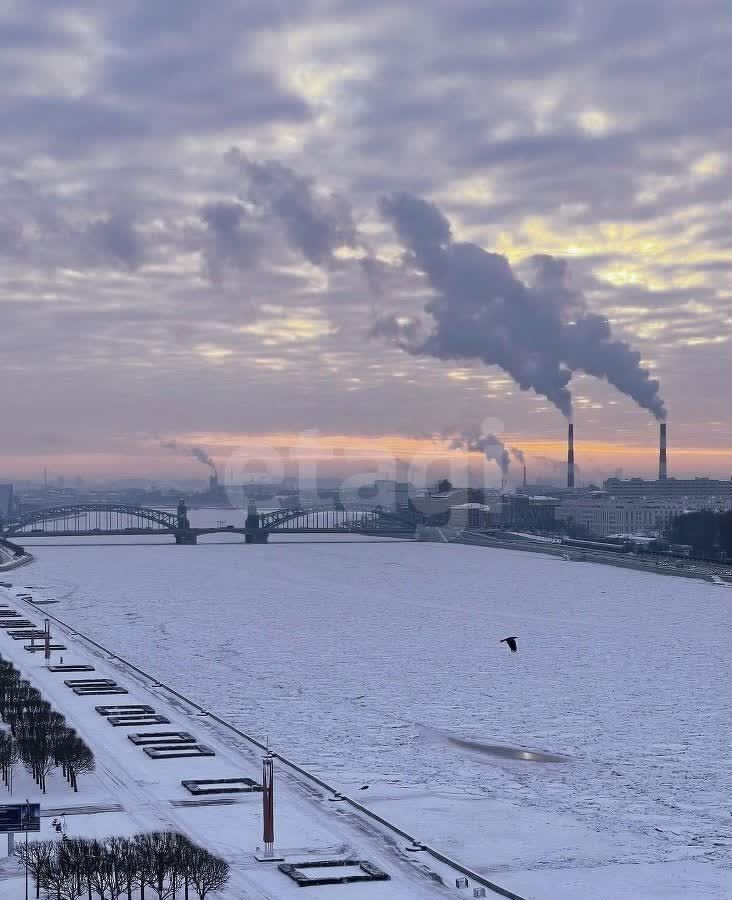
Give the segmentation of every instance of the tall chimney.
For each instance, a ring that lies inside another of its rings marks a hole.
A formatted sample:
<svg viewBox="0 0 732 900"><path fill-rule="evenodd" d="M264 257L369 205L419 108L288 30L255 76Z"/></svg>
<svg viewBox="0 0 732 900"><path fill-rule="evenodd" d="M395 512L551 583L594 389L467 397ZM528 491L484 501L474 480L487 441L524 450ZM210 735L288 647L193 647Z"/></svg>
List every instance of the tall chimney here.
<svg viewBox="0 0 732 900"><path fill-rule="evenodd" d="M567 488L574 488L575 484L574 451L574 436L573 423L569 423L568 428L568 441L567 464Z"/></svg>
<svg viewBox="0 0 732 900"><path fill-rule="evenodd" d="M667 424L663 421L660 425L659 467L658 480L667 480Z"/></svg>
<svg viewBox="0 0 732 900"><path fill-rule="evenodd" d="M523 469L523 487L525 488L527 484L527 474L526 467L524 464Z"/></svg>

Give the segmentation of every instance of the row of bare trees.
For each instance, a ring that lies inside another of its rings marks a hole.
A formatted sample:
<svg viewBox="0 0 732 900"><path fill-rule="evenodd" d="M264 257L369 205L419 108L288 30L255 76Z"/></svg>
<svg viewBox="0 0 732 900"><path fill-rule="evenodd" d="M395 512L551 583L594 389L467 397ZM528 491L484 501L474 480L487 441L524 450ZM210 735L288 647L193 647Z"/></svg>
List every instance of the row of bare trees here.
<svg viewBox="0 0 732 900"><path fill-rule="evenodd" d="M11 778L13 766L21 762L34 779L44 794L46 790L46 779L53 768L60 768L74 791L78 790L77 780L79 775L92 772L95 767L94 756L91 750L60 713L56 712L36 688L23 678L13 664L0 658L0 720L9 726L9 732L0 727L0 774L7 787Z"/></svg>
<svg viewBox="0 0 732 900"><path fill-rule="evenodd" d="M155 832L136 835L131 838L110 837L103 840L64 839L60 841L36 841L16 846L16 854L35 879L37 899L43 894L44 900L78 900L86 896L91 900L96 893L100 900L146 899L146 889L150 900L188 900L192 891L203 900L213 891L223 888L229 880L229 867L226 862L192 843L183 835L171 832Z"/></svg>

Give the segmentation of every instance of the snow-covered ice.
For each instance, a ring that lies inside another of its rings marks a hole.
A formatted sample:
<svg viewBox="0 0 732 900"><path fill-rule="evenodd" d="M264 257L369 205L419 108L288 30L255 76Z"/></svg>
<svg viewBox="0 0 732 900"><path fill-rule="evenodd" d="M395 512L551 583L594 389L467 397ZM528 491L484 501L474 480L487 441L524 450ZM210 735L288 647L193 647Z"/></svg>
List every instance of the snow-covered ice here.
<svg viewBox="0 0 732 900"><path fill-rule="evenodd" d="M53 613L250 733L269 738L272 745L392 820L510 888L542 898L727 898L725 859L729 851L730 725L730 595L715 585L505 550L394 541L273 539L265 547L212 540L197 547L176 547L168 543L76 547L32 545L37 561L14 576L17 586L35 585L60 600ZM511 760L456 743L452 739L545 751L568 760L546 763ZM499 638L517 633L520 652L511 655Z"/></svg>

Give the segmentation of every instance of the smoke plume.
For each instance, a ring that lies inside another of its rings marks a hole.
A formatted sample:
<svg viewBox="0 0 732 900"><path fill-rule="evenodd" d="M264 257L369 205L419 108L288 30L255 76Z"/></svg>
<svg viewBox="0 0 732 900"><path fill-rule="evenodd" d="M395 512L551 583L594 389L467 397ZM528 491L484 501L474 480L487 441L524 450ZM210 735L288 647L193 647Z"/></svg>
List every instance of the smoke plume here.
<svg viewBox="0 0 732 900"><path fill-rule="evenodd" d="M273 160L260 162L250 160L238 150L234 149L227 154L228 161L236 166L247 181L247 199L257 209L271 216L281 224L290 245L314 265L327 266L333 264L333 254L340 247L355 247L359 243L350 205L343 197L317 190L313 179L300 175L285 165Z"/></svg>
<svg viewBox="0 0 732 900"><path fill-rule="evenodd" d="M511 455L522 463L524 459L522 451L516 447L507 448L503 442L494 434L481 435L478 430L474 430L452 437L450 441L450 449L459 449L471 452L480 452L484 454L485 458L496 462L500 469L505 478L509 472Z"/></svg>
<svg viewBox="0 0 732 900"><path fill-rule="evenodd" d="M199 447L191 447L180 444L174 440L168 441L161 441L160 445L162 448L184 453L193 457L208 467L216 474L217 470L214 461L204 449Z"/></svg>
<svg viewBox="0 0 732 900"><path fill-rule="evenodd" d="M202 251L207 273L213 282L220 282L227 267L237 270L245 270L255 263L262 241L248 220L246 208L239 203L216 202L205 206L200 213L206 228Z"/></svg>
<svg viewBox="0 0 732 900"><path fill-rule="evenodd" d="M547 255L533 257L534 279L530 285L517 278L506 257L486 251L475 243L454 241L449 221L436 206L410 193L398 193L381 199L381 213L391 222L404 249L405 263L425 275L435 294L424 310L432 318L431 331L418 341L400 327L393 316L372 331L388 334L412 354L457 360L472 359L503 368L523 390L531 389L550 400L564 415L571 419L572 399L568 385L575 370L605 379L661 420L667 414L659 394L659 384L640 363L641 356L624 341L614 338L607 318L589 311L584 297L570 286L565 262Z"/></svg>

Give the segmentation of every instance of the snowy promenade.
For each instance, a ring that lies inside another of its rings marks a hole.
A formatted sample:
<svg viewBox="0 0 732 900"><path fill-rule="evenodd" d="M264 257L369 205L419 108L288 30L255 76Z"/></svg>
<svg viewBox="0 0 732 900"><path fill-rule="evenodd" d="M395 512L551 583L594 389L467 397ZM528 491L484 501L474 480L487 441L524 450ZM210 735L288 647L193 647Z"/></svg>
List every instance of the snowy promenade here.
<svg viewBox="0 0 732 900"><path fill-rule="evenodd" d="M262 748L198 706L52 618L52 637L68 648L54 653L52 663L94 665L94 672L74 674L48 672L41 653L28 653L20 643L0 634L0 656L12 661L95 750L97 766L95 775L81 778L79 794L72 793L58 778L50 780L48 796L41 796L27 775L17 774L12 802L28 799L42 802L43 838L58 837L49 827L49 819L64 814L69 837L100 837L155 830L179 830L228 861L232 869L232 879L221 898L284 898L297 895L299 889L271 863L258 862L253 855L261 841L261 793L222 798L194 798L180 785L183 779L247 777L260 782ZM315 900L323 897L416 898L467 896L454 884L464 873L422 852L412 854L404 849L413 843L393 829L385 827L347 801L332 802L333 791L280 759L276 761L277 852L291 862L351 857L366 859L388 873L390 881L365 884L310 887L307 894ZM201 759L151 759L127 739L128 733L152 728L114 728L94 708L104 704L148 704L171 722L151 729L191 732L217 755ZM111 679L130 692L124 695L78 696L63 682L68 678ZM0 894L4 900L24 897L24 883L15 863L6 860L0 868ZM41 624L50 611L19 600L0 588L0 602ZM471 887L480 883L470 876Z"/></svg>

